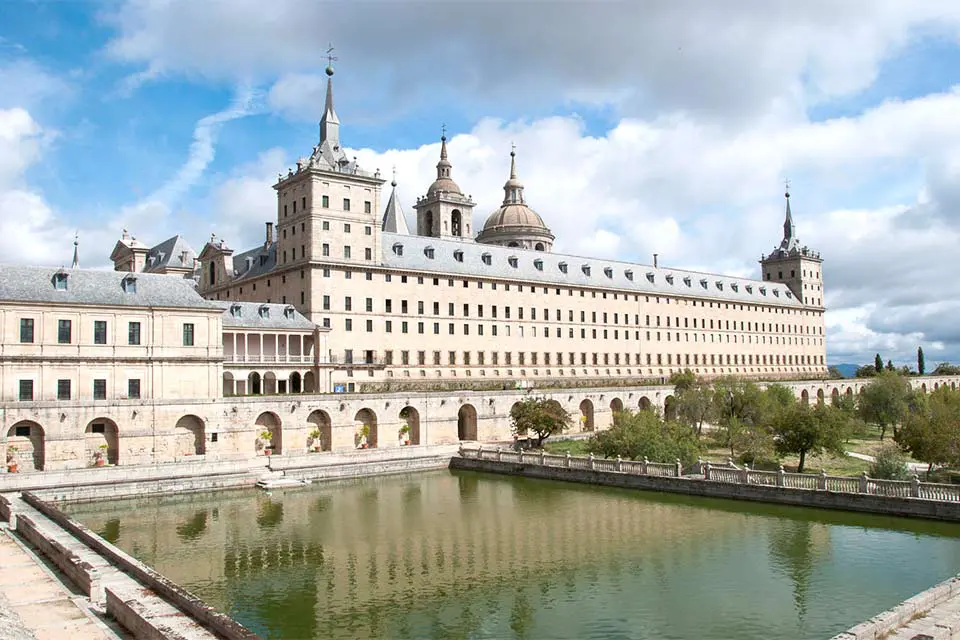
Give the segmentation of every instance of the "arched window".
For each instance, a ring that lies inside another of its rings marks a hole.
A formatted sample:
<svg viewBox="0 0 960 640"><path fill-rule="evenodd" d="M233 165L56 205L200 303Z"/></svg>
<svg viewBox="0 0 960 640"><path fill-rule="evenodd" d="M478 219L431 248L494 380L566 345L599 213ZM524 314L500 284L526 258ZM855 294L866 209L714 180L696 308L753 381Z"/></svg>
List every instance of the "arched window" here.
<svg viewBox="0 0 960 640"><path fill-rule="evenodd" d="M451 231L452 235L457 236L461 236L462 220L461 212L458 210L453 210L451 217Z"/></svg>

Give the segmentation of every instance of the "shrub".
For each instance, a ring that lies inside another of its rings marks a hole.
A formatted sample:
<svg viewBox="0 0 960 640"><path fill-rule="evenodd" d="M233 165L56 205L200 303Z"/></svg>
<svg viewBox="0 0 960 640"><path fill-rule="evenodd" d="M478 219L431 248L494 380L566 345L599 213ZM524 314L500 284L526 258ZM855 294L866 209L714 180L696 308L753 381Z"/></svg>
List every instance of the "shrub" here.
<svg viewBox="0 0 960 640"><path fill-rule="evenodd" d="M895 480L907 480L911 478L911 473L901 450L896 445L889 445L881 448L876 454L874 463L871 466L869 472L870 477L878 479Z"/></svg>

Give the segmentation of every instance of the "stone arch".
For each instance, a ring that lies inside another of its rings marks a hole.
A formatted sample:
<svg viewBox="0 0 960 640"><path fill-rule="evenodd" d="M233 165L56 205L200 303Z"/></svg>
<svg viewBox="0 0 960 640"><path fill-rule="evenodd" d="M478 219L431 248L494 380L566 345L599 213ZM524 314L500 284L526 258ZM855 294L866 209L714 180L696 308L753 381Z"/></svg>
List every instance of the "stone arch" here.
<svg viewBox="0 0 960 640"><path fill-rule="evenodd" d="M951 382L951 386L952 390L956 390L957 388L957 383L954 381L955 382Z"/></svg>
<svg viewBox="0 0 960 640"><path fill-rule="evenodd" d="M434 216L432 211L428 210L425 214L424 221L424 235L430 237L435 236L434 229Z"/></svg>
<svg viewBox="0 0 960 640"><path fill-rule="evenodd" d="M463 404L458 411L457 423L458 435L458 440L463 441L474 441L478 440L478 420L476 408L471 404Z"/></svg>
<svg viewBox="0 0 960 640"><path fill-rule="evenodd" d="M622 412L625 408L621 399L614 397L610 402L609 408L611 412L616 413Z"/></svg>
<svg viewBox="0 0 960 640"><path fill-rule="evenodd" d="M668 395L664 401L664 416L665 420L677 420L676 398L672 395Z"/></svg>
<svg viewBox="0 0 960 640"><path fill-rule="evenodd" d="M85 448L88 460L95 464L97 456L101 454L106 464L119 465L119 436L117 423L108 418L96 418L88 423L85 429Z"/></svg>
<svg viewBox="0 0 960 640"><path fill-rule="evenodd" d="M817 390L817 403L818 405L822 405L824 404L825 396L824 391L822 388Z"/></svg>
<svg viewBox="0 0 960 640"><path fill-rule="evenodd" d="M289 393L301 393L303 390L301 373L294 371L289 376L287 388Z"/></svg>
<svg viewBox="0 0 960 640"><path fill-rule="evenodd" d="M580 416L581 431L587 431L591 432L595 430L594 415L594 406L591 400L585 399L579 404Z"/></svg>
<svg viewBox="0 0 960 640"><path fill-rule="evenodd" d="M374 411L368 408L363 408L354 416L356 446L359 448L376 448L378 435L377 430L377 417ZM368 431L367 435L363 437L359 436L364 427Z"/></svg>
<svg viewBox="0 0 960 640"><path fill-rule="evenodd" d="M451 213L451 235L459 237L462 236L462 214L458 209L454 209Z"/></svg>
<svg viewBox="0 0 960 640"><path fill-rule="evenodd" d="M7 444L8 458L16 460L21 469L40 471L44 470L45 458L45 435L42 426L36 422L24 420L16 423L10 428L7 434ZM12 446L16 448L15 452L11 450Z"/></svg>
<svg viewBox="0 0 960 640"><path fill-rule="evenodd" d="M232 372L226 371L223 374L223 387L222 392L225 397L236 395L236 386L235 388L236 381Z"/></svg>
<svg viewBox="0 0 960 640"><path fill-rule="evenodd" d="M324 451L332 451L332 422L330 416L324 411L319 409L312 411L307 420L311 432L318 431L320 436L309 436L312 441L308 442L308 446L314 446L319 445L319 450Z"/></svg>
<svg viewBox="0 0 960 640"><path fill-rule="evenodd" d="M801 392L800 399L802 404L805 405L809 405L809 394L807 390L805 389L804 388Z"/></svg>
<svg viewBox="0 0 960 640"><path fill-rule="evenodd" d="M939 382L935 382L934 385L934 390L937 391L935 390L939 389Z"/></svg>
<svg viewBox="0 0 960 640"><path fill-rule="evenodd" d="M845 391L845 395L849 397L852 397L854 392L852 387L848 386Z"/></svg>
<svg viewBox="0 0 960 640"><path fill-rule="evenodd" d="M652 404L649 398L645 396L641 396L638 405L639 409L643 411L652 409Z"/></svg>
<svg viewBox="0 0 960 640"><path fill-rule="evenodd" d="M537 244L536 242L534 249L537 251L545 251L545 246L542 242L538 242Z"/></svg>
<svg viewBox="0 0 960 640"><path fill-rule="evenodd" d="M303 393L317 393L316 382L316 378L315 374L311 371L306 371L303 376Z"/></svg>
<svg viewBox="0 0 960 640"><path fill-rule="evenodd" d="M926 394L927 392L927 387L925 381L923 384L922 382L920 389L923 394Z"/></svg>
<svg viewBox="0 0 960 640"><path fill-rule="evenodd" d="M263 394L276 394L278 390L277 381L277 375L273 372L266 372L263 376L262 382L263 386Z"/></svg>
<svg viewBox="0 0 960 640"><path fill-rule="evenodd" d="M205 455L205 424L202 419L194 415L185 415L178 420L175 426L174 443L174 455L178 457L190 455Z"/></svg>
<svg viewBox="0 0 960 640"><path fill-rule="evenodd" d="M409 431L406 435L402 434L398 434L402 444L408 441L410 445L421 445L420 422L419 410L411 406L405 406L399 413L399 417L401 424L401 429L405 425L409 427Z"/></svg>
<svg viewBox="0 0 960 640"><path fill-rule="evenodd" d="M831 402L833 406L839 406L840 400L840 393L838 388L834 387L831 393Z"/></svg>
<svg viewBox="0 0 960 640"><path fill-rule="evenodd" d="M276 413L267 411L260 414L255 421L256 428L256 440L261 443L264 448L270 447L273 453L278 455L282 453L282 424L280 418ZM263 442L266 438L261 438L259 434L267 432L270 436L269 441Z"/></svg>
<svg viewBox="0 0 960 640"><path fill-rule="evenodd" d="M252 372L248 375L247 386L247 393L250 395L260 395L262 392L262 382L260 374L257 372Z"/></svg>

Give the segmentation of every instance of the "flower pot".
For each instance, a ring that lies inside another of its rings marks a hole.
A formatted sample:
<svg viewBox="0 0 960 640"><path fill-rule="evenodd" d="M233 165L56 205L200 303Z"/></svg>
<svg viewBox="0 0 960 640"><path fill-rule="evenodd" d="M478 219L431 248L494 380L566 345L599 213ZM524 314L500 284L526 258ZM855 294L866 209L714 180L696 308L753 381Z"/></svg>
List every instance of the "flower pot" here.
<svg viewBox="0 0 960 640"><path fill-rule="evenodd" d="M95 466L100 467L104 466L105 462L103 458L102 457L98 457L95 461Z"/></svg>
<svg viewBox="0 0 960 640"><path fill-rule="evenodd" d="M366 449L368 448L368 444L367 443L363 443L361 446L362 449Z"/></svg>
<svg viewBox="0 0 960 640"><path fill-rule="evenodd" d="M7 467L8 473L17 473L18 471L18 463L16 462L8 462Z"/></svg>
<svg viewBox="0 0 960 640"><path fill-rule="evenodd" d="M411 444L409 439L408 439L404 441L404 445L407 446L409 446Z"/></svg>

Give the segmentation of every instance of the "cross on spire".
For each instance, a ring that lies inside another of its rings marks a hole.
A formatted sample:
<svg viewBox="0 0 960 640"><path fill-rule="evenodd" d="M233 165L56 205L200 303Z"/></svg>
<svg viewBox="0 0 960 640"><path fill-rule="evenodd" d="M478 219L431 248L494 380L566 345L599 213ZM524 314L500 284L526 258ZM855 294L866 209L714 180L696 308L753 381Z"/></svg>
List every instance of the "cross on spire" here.
<svg viewBox="0 0 960 640"><path fill-rule="evenodd" d="M442 134L442 140L445 140L446 128L445 122L444 124L443 122L441 126Z"/></svg>
<svg viewBox="0 0 960 640"><path fill-rule="evenodd" d="M332 55L335 49L331 42L326 52L326 56L328 60L328 66L332 66L332 62L339 60L336 56Z"/></svg>
<svg viewBox="0 0 960 640"><path fill-rule="evenodd" d="M788 199L789 197L790 181L788 177L784 182L785 184L785 194Z"/></svg>

